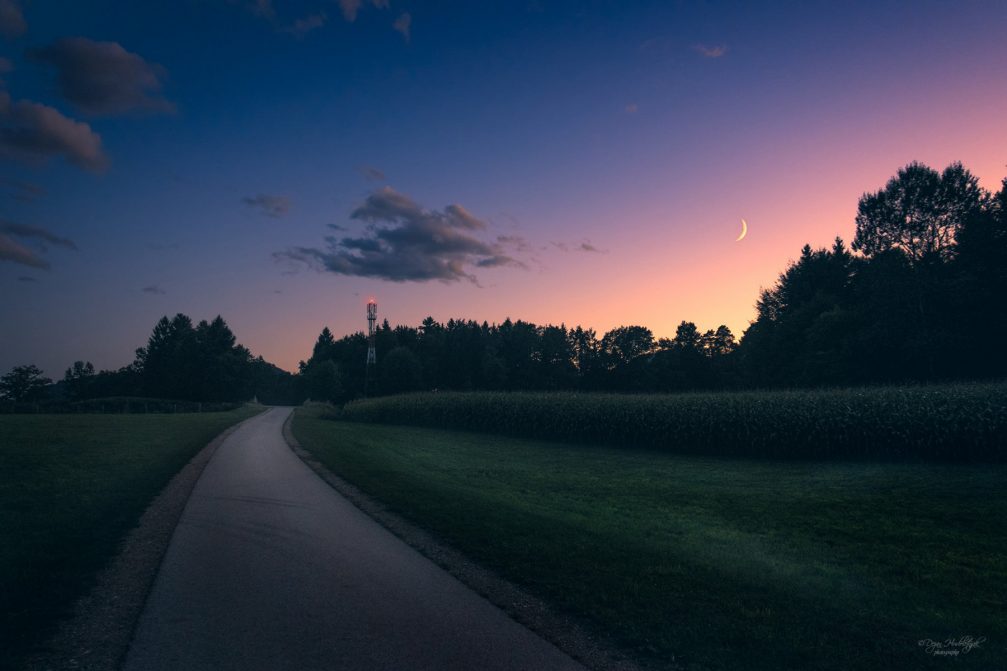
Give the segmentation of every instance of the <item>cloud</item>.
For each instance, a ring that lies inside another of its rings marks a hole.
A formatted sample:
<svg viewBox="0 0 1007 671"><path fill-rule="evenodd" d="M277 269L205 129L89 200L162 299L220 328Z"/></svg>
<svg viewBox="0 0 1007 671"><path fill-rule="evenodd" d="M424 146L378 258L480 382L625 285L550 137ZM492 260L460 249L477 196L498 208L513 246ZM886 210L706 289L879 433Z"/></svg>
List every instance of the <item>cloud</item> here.
<svg viewBox="0 0 1007 671"><path fill-rule="evenodd" d="M386 174L378 168L371 166L365 166L367 165L359 167L359 171L366 179L373 181L386 181Z"/></svg>
<svg viewBox="0 0 1007 671"><path fill-rule="evenodd" d="M345 19L350 22L355 21L360 9L364 3L362 0L338 0L338 3ZM388 9L389 5L389 0L370 0L370 4L376 8L383 9Z"/></svg>
<svg viewBox="0 0 1007 671"><path fill-rule="evenodd" d="M284 216L290 211L292 204L290 200L284 196L263 194L259 194L253 197L246 197L242 199L245 204L260 211L264 215L274 218L278 218Z"/></svg>
<svg viewBox="0 0 1007 671"><path fill-rule="evenodd" d="M549 244L553 247L563 252L571 252L598 253L604 254L608 252L593 245L588 239L575 246L571 246L564 242L552 241ZM543 247L543 251L549 248Z"/></svg>
<svg viewBox="0 0 1007 671"><path fill-rule="evenodd" d="M636 114L639 109L638 104L634 103L630 103L625 106L625 112L629 114Z"/></svg>
<svg viewBox="0 0 1007 671"><path fill-rule="evenodd" d="M0 233L12 235L22 238L26 238L37 239L58 246L70 249L76 250L77 246L74 242L66 238L60 237L42 228L33 226L17 224L12 222L0 220Z"/></svg>
<svg viewBox="0 0 1007 671"><path fill-rule="evenodd" d="M275 11L271 0L252 0L248 6L250 11L254 14L265 18L272 19L275 17Z"/></svg>
<svg viewBox="0 0 1007 671"><path fill-rule="evenodd" d="M345 19L351 22L355 21L359 10L362 4L361 0L338 0L338 3Z"/></svg>
<svg viewBox="0 0 1007 671"><path fill-rule="evenodd" d="M44 195L45 191L44 188L36 184L12 179L0 178L0 187L6 188L10 196L16 200L22 202L30 202Z"/></svg>
<svg viewBox="0 0 1007 671"><path fill-rule="evenodd" d="M46 251L46 243L68 249L78 249L73 241L62 238L42 228L35 226L28 226L0 220L0 261L7 261L31 268L41 268L45 270L49 269L49 262L39 256L39 251ZM25 244L21 244L26 240L31 241L37 249L31 249Z"/></svg>
<svg viewBox="0 0 1007 671"><path fill-rule="evenodd" d="M514 266L523 268L527 268L526 264L507 255L499 254L483 259L476 262L476 266L483 268L488 268L504 266Z"/></svg>
<svg viewBox="0 0 1007 671"><path fill-rule="evenodd" d="M103 151L100 136L92 131L87 123L75 121L64 116L54 108L27 100L12 102L9 93L0 90L0 154L28 162L46 162L51 156L61 155L72 164L93 171L103 170L107 165L107 159Z"/></svg>
<svg viewBox="0 0 1007 671"><path fill-rule="evenodd" d="M709 46L698 44L692 48L697 52L706 58L710 58L714 59L723 57L728 51L728 47L725 45L719 45Z"/></svg>
<svg viewBox="0 0 1007 671"><path fill-rule="evenodd" d="M28 276L19 276L17 279L18 282L30 283L34 283L38 281L37 278L32 277Z"/></svg>
<svg viewBox="0 0 1007 671"><path fill-rule="evenodd" d="M452 204L441 210L425 210L409 197L386 186L374 192L351 213L350 218L367 223L367 231L359 237L327 236L325 249L301 247L274 254L276 259L302 263L319 270L341 275L367 277L397 282L438 280L444 282L465 280L478 284L477 278L470 272L469 268L525 267L524 263L512 256L508 249L518 250L518 236L499 236L492 242L483 241L478 235L487 231L488 225L459 204Z"/></svg>
<svg viewBox="0 0 1007 671"><path fill-rule="evenodd" d="M328 15L323 11L319 11L287 23L286 17L280 16L272 0L228 0L231 5L241 5L256 16L269 22L277 32L285 33L300 39L312 31L324 27L328 22ZM361 10L369 5L379 9L388 9L390 5L389 0L335 0L344 19L349 22L355 22Z"/></svg>
<svg viewBox="0 0 1007 671"><path fill-rule="evenodd" d="M149 63L140 56L125 49L117 42L97 42L81 37L61 39L46 47L26 51L29 59L55 67L60 94L83 112L94 115L112 115L138 111L143 112L170 113L175 111L175 104L162 97L161 90L167 73L160 65Z"/></svg>
<svg viewBox="0 0 1007 671"><path fill-rule="evenodd" d="M18 2L15 0L0 0L0 35L11 40L25 33L27 29L27 25Z"/></svg>
<svg viewBox="0 0 1007 671"><path fill-rule="evenodd" d="M409 12L404 12L393 22L393 29L402 34L406 42L409 43L411 39L411 16Z"/></svg>
<svg viewBox="0 0 1007 671"><path fill-rule="evenodd" d="M518 252L530 252L532 249L532 245L522 236L514 234L507 235L501 235L497 236L497 242L502 245L513 248Z"/></svg>
<svg viewBox="0 0 1007 671"><path fill-rule="evenodd" d="M156 285L151 285L142 288L141 292L153 295L165 295L166 292L163 289Z"/></svg>
<svg viewBox="0 0 1007 671"><path fill-rule="evenodd" d="M284 32L288 32L296 37L301 38L308 33L315 29L323 27L327 21L327 15L323 12L311 15L295 20L290 26L284 29Z"/></svg>
<svg viewBox="0 0 1007 671"><path fill-rule="evenodd" d="M32 250L19 243L7 235L0 233L0 262L5 261L11 262L31 267L46 269L50 267L48 262L41 258Z"/></svg>
<svg viewBox="0 0 1007 671"><path fill-rule="evenodd" d="M6 261L35 268L46 269L50 267L50 263L39 255L39 251L47 251L46 243L53 245L75 250L76 246L71 240L58 236L43 228L18 224L0 219L0 261ZM24 241L33 242L36 249L30 248Z"/></svg>

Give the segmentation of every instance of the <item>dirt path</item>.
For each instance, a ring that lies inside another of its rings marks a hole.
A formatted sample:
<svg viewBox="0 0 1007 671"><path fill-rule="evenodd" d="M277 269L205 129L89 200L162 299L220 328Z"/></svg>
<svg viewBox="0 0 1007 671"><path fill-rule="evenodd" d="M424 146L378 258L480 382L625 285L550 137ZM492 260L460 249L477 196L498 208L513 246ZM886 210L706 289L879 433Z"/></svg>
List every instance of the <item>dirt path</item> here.
<svg viewBox="0 0 1007 671"><path fill-rule="evenodd" d="M382 669L583 669L575 661L513 620L366 516L332 489L291 452L280 433L289 409L274 409L242 425L217 450L197 484L175 532L142 615L124 667L129 671L165 669L239 669L243 670Z"/></svg>

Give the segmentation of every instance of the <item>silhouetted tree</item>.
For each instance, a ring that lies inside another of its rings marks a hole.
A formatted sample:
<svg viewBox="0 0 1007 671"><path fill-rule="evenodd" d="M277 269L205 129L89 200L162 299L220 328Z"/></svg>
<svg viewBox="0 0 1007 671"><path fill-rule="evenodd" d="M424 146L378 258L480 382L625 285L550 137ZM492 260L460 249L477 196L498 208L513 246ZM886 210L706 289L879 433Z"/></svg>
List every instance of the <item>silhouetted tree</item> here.
<svg viewBox="0 0 1007 671"><path fill-rule="evenodd" d="M262 391L254 386L255 373L252 355L248 349L237 343L234 334L220 315L210 322L204 320L194 327L190 318L182 313L172 318L162 317L155 326L146 346L137 350L134 366L139 373L144 394L151 397L197 401L227 401L234 402L248 400Z"/></svg>
<svg viewBox="0 0 1007 671"><path fill-rule="evenodd" d="M305 374L305 380L311 400L341 403L345 401L345 389L343 385L342 377L339 367L331 360L326 360L309 366Z"/></svg>
<svg viewBox="0 0 1007 671"><path fill-rule="evenodd" d="M849 301L851 290L852 258L842 241L837 238L832 248L813 250L807 245L802 249L801 256L784 271L773 288L763 290L757 303L757 318L745 332L740 350L749 384L760 386L772 386L782 384L803 384L840 383L848 380L828 379L826 368L833 377L841 374L843 366L832 360L826 367L826 360L841 358L843 349L831 336L839 332L826 329L825 324L835 326L834 319Z"/></svg>
<svg viewBox="0 0 1007 671"><path fill-rule="evenodd" d="M964 223L981 212L986 204L987 194L978 186L978 180L959 163L952 163L940 174L928 166L914 162L903 168L878 192L864 195L859 202L856 220L857 231L852 248L870 257L895 249L904 253L912 265L927 260L948 260L953 252L956 238Z"/></svg>
<svg viewBox="0 0 1007 671"><path fill-rule="evenodd" d="M654 348L654 338L650 329L640 326L620 326L606 333L601 340L600 348L606 359L609 366L613 367L625 364L639 356L651 352Z"/></svg>
<svg viewBox="0 0 1007 671"><path fill-rule="evenodd" d="M418 390L422 382L422 369L418 357L406 347L397 346L384 355L380 365L381 392L392 394Z"/></svg>
<svg viewBox="0 0 1007 671"><path fill-rule="evenodd" d="M704 333L701 340L703 352L708 356L712 358L726 356L735 350L737 346L732 331L725 325L721 325L715 330L710 330Z"/></svg>
<svg viewBox="0 0 1007 671"><path fill-rule="evenodd" d="M321 361L333 358L335 351L335 341L331 332L328 327L324 327L317 340L313 348L311 360Z"/></svg>
<svg viewBox="0 0 1007 671"><path fill-rule="evenodd" d="M10 372L0 377L0 399L8 400L17 403L38 401L41 397L47 386L51 384L52 380L44 376L42 371L34 364L13 367Z"/></svg>
<svg viewBox="0 0 1007 671"><path fill-rule="evenodd" d="M81 400L92 397L95 378L95 371L92 362L75 361L73 365L66 370L63 381L68 395L71 400Z"/></svg>

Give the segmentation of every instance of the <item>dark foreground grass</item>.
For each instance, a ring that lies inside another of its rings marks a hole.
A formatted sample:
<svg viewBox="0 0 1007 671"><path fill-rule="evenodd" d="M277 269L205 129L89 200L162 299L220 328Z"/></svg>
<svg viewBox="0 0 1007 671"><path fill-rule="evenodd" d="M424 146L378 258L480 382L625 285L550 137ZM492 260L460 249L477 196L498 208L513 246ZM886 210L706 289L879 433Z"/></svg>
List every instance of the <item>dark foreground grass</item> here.
<svg viewBox="0 0 1007 671"><path fill-rule="evenodd" d="M333 421L300 409L292 426L298 439L329 468L471 557L577 617L637 658L662 668L678 663L688 669L1007 669L1007 618L1003 618L1007 588L1007 468L1002 466L781 462L677 456L648 451L538 442L470 433ZM929 655L919 640L985 636L980 646L953 659Z"/></svg>
<svg viewBox="0 0 1007 671"><path fill-rule="evenodd" d="M168 415L0 415L0 630L0 669L16 668L17 660L35 644L43 639L113 553L125 533L135 525L146 506L180 468L225 428L259 411L250 405L230 412Z"/></svg>

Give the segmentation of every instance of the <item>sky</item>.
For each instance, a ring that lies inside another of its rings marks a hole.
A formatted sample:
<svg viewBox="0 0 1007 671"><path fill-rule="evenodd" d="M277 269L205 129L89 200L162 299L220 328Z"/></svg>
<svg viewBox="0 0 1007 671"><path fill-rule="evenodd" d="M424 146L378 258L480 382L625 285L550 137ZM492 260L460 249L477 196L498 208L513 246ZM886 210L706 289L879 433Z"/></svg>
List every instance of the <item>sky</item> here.
<svg viewBox="0 0 1007 671"><path fill-rule="evenodd" d="M78 358L111 370L130 363L159 317L182 312L197 320L222 315L243 344L283 368L295 371L325 325L338 336L366 329L365 302L377 299L379 319L416 326L426 317L583 325L601 333L621 325L643 325L667 337L683 319L709 330L725 323L739 337L754 317L759 289L771 286L804 244L827 247L837 235L852 241L857 201L913 160L940 168L959 160L991 191L1007 176L1007 2L635 2L348 0L181 0L161 3L0 0L0 371L32 362L57 379ZM743 217L749 233L738 242Z"/></svg>

